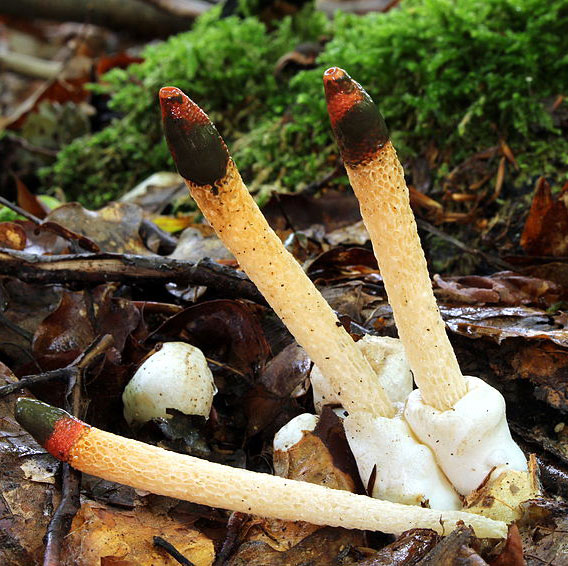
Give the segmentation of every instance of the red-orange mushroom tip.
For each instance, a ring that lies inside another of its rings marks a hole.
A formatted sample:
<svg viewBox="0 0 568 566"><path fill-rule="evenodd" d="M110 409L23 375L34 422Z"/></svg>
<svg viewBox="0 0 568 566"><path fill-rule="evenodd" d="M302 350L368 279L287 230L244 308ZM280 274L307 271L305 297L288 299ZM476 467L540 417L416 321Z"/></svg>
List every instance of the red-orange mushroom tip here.
<svg viewBox="0 0 568 566"><path fill-rule="evenodd" d="M165 137L179 173L186 179L192 183L199 186L213 185L225 176L230 156L225 144L215 127L205 112L177 87L163 87L159 93Z"/></svg>
<svg viewBox="0 0 568 566"><path fill-rule="evenodd" d="M343 70L337 67L333 67L324 72L324 87L331 124L344 161L348 165L355 165L366 162L373 158L375 154L389 139L389 133L385 122L368 93Z"/></svg>

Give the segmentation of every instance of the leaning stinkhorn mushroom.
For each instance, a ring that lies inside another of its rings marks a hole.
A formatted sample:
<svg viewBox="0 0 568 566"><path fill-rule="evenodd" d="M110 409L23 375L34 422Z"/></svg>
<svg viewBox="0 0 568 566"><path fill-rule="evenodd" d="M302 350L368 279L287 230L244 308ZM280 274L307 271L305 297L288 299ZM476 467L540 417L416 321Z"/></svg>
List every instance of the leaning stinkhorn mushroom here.
<svg viewBox="0 0 568 566"><path fill-rule="evenodd" d="M300 266L270 227L248 191L222 139L206 114L180 90L174 87L165 87L159 92L166 139L178 170L203 214L298 342L305 350L334 389L344 408L351 413L362 412L376 416L376 423L393 418L407 431L407 425L399 416L395 418L395 409L372 368L343 327L330 307ZM451 509L460 507L458 496L438 468L429 450L430 458L421 465L432 471L417 493L408 494L405 486L400 484L399 499L395 491L390 491L395 500L406 501L410 499L442 509ZM399 471L383 458L378 464L377 474L396 477ZM425 457L423 446L412 438L417 450L416 455L418 461ZM433 491L446 493L445 498L438 500L431 492L433 483L438 487ZM390 422L384 433L389 434L393 428ZM397 443L398 432L391 442ZM410 448L411 441L404 448Z"/></svg>
<svg viewBox="0 0 568 566"><path fill-rule="evenodd" d="M223 465L169 451L134 440L122 437L91 427L62 410L32 399L20 398L16 406L16 419L43 446L54 456L80 471L154 493L211 506L286 520L302 520L315 524L398 533L411 528L429 528L443 534L451 531L459 520L472 526L478 537L502 538L507 535L506 523L461 511L440 511L382 501L340 490Z"/></svg>
<svg viewBox="0 0 568 566"><path fill-rule="evenodd" d="M434 297L425 259L420 243L401 164L391 143L385 122L368 94L344 70L333 67L324 73L324 84L331 123L351 184L360 203L362 216L370 236L399 333L418 387L409 397L404 415L418 439L432 448L442 469L459 492L466 494L477 488L495 467L525 471L527 467L526 458L511 437L505 416L505 403L500 393L478 378L463 376L448 337Z"/></svg>
<svg viewBox="0 0 568 566"><path fill-rule="evenodd" d="M333 384L347 408L355 407L376 414L390 416L394 414L393 407L372 369L341 324L333 311L300 266L270 227L248 191L221 137L207 115L180 90L174 87L165 87L159 90L165 136L177 167L193 197L206 218L298 342Z"/></svg>

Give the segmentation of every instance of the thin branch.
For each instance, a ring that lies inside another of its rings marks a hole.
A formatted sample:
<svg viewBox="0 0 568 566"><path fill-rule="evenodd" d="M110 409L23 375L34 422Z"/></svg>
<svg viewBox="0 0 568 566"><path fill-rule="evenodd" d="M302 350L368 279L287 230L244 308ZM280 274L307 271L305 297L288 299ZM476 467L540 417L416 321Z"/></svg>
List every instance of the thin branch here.
<svg viewBox="0 0 568 566"><path fill-rule="evenodd" d="M232 268L220 265L208 259L204 259L197 263L158 256L144 256L106 253L46 256L17 251L0 247L0 275L15 277L28 283L56 284L75 283L79 282L96 284L110 281L145 284L149 282L173 282L205 286L221 292L227 297L248 299L261 304L265 304L265 300L250 280L242 273Z"/></svg>
<svg viewBox="0 0 568 566"><path fill-rule="evenodd" d="M188 559L179 552L172 544L168 542L160 536L153 536L153 544L156 546L162 548L166 552L180 564L184 566L195 566L195 564Z"/></svg>
<svg viewBox="0 0 568 566"><path fill-rule="evenodd" d="M515 267L503 260L495 256L474 248L447 234L437 228L431 224L421 219L417 219L416 221L419 228L439 237L466 253L483 258L487 263L501 270L506 270L515 271Z"/></svg>

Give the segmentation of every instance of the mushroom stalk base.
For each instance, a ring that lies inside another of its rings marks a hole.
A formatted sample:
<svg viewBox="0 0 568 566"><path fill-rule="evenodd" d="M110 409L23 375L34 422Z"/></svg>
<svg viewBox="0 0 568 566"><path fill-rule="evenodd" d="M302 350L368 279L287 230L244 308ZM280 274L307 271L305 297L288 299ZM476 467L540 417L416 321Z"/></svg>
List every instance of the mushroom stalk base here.
<svg viewBox="0 0 568 566"><path fill-rule="evenodd" d="M296 339L330 382L346 409L364 410L373 414L390 417L394 414L394 408L371 367L342 325L331 308L294 258L285 248L279 238L270 227L245 186L233 161L229 160L225 176L213 186L200 186L186 180L187 185L194 199L221 239L238 260L241 266Z"/></svg>
<svg viewBox="0 0 568 566"><path fill-rule="evenodd" d="M412 528L430 528L442 534L451 532L459 520L472 526L478 537L502 538L506 536L507 528L505 523L459 511L440 511L392 503L321 486L231 467L172 452L90 427L73 445L69 454L69 464L83 472L140 489L200 504L292 521L303 520L314 524L336 526L352 529L378 530L390 533L399 533Z"/></svg>
<svg viewBox="0 0 568 566"><path fill-rule="evenodd" d="M450 409L466 392L465 383L454 352L446 333L445 326L438 309L412 211L410 207L408 189L405 182L403 170L391 142L387 141L376 153L372 160L356 165L346 165L348 176L360 204L363 219L371 238L389 300L393 310L395 321L417 384L426 403L440 410Z"/></svg>

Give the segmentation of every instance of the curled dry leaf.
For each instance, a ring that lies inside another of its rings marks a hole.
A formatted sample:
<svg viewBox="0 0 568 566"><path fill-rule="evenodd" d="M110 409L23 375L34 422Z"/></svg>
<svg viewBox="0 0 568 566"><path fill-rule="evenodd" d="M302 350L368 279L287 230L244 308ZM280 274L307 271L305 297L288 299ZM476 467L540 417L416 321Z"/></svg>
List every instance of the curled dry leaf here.
<svg viewBox="0 0 568 566"><path fill-rule="evenodd" d="M568 211L566 203L568 184L564 186L561 193L557 199L553 198L550 185L545 178L541 177L538 181L528 217L526 221L520 241L521 246L527 254L539 256L563 256L568 255Z"/></svg>
<svg viewBox="0 0 568 566"><path fill-rule="evenodd" d="M126 511L117 510L94 502L85 502L73 520L70 535L64 539L65 558L62 566L101 566L101 564L120 564L120 566L172 566L177 563L171 556L153 545L153 536L160 536L173 545L180 553L197 566L210 566L214 559L214 551L213 542L205 535L184 522L151 512L141 507Z"/></svg>
<svg viewBox="0 0 568 566"><path fill-rule="evenodd" d="M559 285L551 281L522 275L511 272L502 272L487 276L478 276L474 275L442 278L439 274L434 276L434 281L439 290L437 294L446 300L461 303L482 304L486 303L508 305L535 305L548 307L558 301L565 292Z"/></svg>
<svg viewBox="0 0 568 566"><path fill-rule="evenodd" d="M151 253L144 245L140 237L139 232L143 217L142 210L137 206L125 203L115 203L110 204L98 211L91 211L82 207L79 203L69 203L59 207L48 215L47 220L57 223L77 233L87 237L98 245L102 252L129 253L141 255L147 255Z"/></svg>

